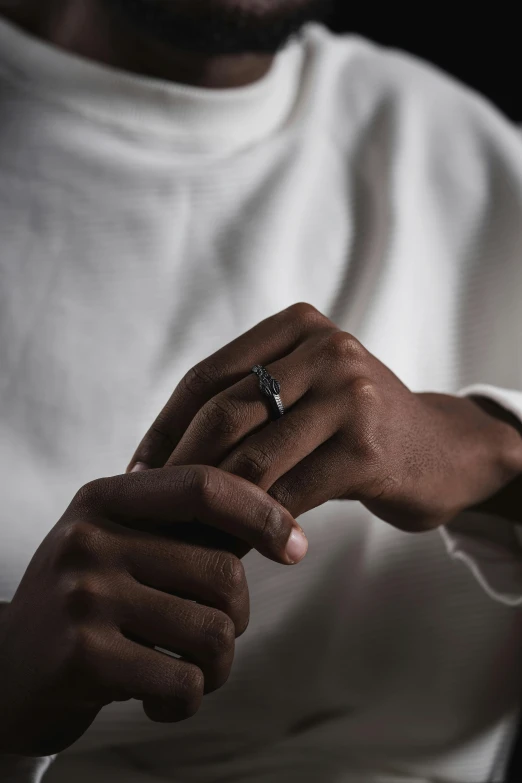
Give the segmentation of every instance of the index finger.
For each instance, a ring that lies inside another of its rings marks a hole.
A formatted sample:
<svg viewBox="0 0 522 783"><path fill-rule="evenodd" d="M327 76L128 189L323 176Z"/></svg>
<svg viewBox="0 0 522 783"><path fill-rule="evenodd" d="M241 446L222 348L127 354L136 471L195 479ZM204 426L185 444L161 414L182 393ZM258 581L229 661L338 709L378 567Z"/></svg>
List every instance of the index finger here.
<svg viewBox="0 0 522 783"><path fill-rule="evenodd" d="M302 339L317 330L335 326L330 320L310 304L300 302L264 320L192 368L183 378L139 444L125 472L130 472L136 468L142 470L164 466L193 419L203 405L220 392L230 387L248 375L256 364L270 364L292 352ZM252 374L252 383L258 385L258 379Z"/></svg>
<svg viewBox="0 0 522 783"><path fill-rule="evenodd" d="M211 526L242 540L270 559L287 565L299 562L306 554L307 542L303 531L289 511L263 490L249 481L214 467L203 465L190 465L147 470L143 472L98 479L84 486L74 501L79 506L86 505L89 511L126 526L136 522L171 523L175 531L175 524L197 522Z"/></svg>

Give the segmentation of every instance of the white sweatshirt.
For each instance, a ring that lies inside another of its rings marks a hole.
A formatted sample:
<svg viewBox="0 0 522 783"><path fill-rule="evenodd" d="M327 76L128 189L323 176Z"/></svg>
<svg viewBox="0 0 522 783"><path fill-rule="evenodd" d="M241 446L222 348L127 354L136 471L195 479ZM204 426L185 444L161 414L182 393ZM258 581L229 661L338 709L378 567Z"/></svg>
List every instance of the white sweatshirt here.
<svg viewBox="0 0 522 783"><path fill-rule="evenodd" d="M188 368L269 315L306 300L354 335L415 391L488 394L522 418L522 138L488 102L427 64L353 36L336 36L314 23L280 52L271 71L253 86L215 91L133 76L72 56L0 22L0 599L10 600L36 548L84 482L123 472L139 440ZM404 533L376 518L356 502L331 501L299 518L309 538L309 553L301 565L288 569L251 552L244 561L251 594L251 625L237 643L233 673L225 687L208 696L196 717L178 724L152 724L137 701L107 706L83 738L51 764L43 782L234 783L480 783L501 780L522 690L522 550L516 524L466 513L445 528L421 536ZM3 758L0 779L19 783L39 780L51 759L22 760Z"/></svg>

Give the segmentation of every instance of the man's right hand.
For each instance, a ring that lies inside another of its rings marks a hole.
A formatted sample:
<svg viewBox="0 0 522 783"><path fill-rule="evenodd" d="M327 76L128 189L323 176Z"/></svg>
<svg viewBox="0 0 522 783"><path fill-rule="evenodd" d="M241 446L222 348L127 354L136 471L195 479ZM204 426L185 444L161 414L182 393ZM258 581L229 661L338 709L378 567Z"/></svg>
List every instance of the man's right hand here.
<svg viewBox="0 0 522 783"><path fill-rule="evenodd" d="M0 613L0 752L32 756L51 755L71 745L86 731L104 705L133 698L142 701L145 713L154 721L174 722L190 717L198 710L203 696L225 684L233 661L235 638L245 631L249 618L248 589L240 557L253 547L272 560L288 565L293 561L284 553L292 531L303 532L287 510L256 485L213 467L193 465L158 469L95 480L84 486L36 551L10 604ZM154 649L158 646L182 656L178 659ZM226 540L230 545L227 552L221 544Z"/></svg>

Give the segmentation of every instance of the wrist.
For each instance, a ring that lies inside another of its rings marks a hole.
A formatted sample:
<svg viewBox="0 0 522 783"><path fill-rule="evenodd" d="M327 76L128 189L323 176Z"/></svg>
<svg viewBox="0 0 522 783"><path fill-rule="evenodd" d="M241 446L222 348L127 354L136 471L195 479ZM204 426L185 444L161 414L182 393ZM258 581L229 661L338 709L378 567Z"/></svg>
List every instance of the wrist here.
<svg viewBox="0 0 522 783"><path fill-rule="evenodd" d="M489 398L473 395L466 398L481 410L489 419L491 426L491 438L488 442L491 448L491 455L496 466L506 477L505 485L509 483L522 474L522 422L510 412Z"/></svg>
<svg viewBox="0 0 522 783"><path fill-rule="evenodd" d="M500 405L487 398L473 395L469 399L494 421L496 419L499 436L501 431L499 459L508 478L499 489L474 506L470 510L503 518L517 524L522 524L522 424L520 420Z"/></svg>
<svg viewBox="0 0 522 783"><path fill-rule="evenodd" d="M512 414L486 398L464 397L433 393L424 393L419 395L430 411L428 426L436 433L435 439L439 438L439 447L445 467L446 496L457 515L461 511L474 509L500 493L522 474L522 425Z"/></svg>

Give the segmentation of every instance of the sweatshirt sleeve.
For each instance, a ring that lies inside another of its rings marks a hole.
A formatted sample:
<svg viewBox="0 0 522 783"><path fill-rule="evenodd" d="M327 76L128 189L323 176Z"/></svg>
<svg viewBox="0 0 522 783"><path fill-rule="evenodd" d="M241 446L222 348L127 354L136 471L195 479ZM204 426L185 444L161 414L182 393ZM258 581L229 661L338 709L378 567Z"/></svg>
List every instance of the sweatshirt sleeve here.
<svg viewBox="0 0 522 783"><path fill-rule="evenodd" d="M439 530L449 556L464 563L470 570L485 592L494 600L509 606L517 607L522 605L522 525L488 515L486 525L484 524L485 514L469 513L465 530L460 532L457 525L442 525ZM487 384L476 384L465 388L459 392L457 396L480 396L491 400L511 413L522 422L522 392L503 389ZM483 532L496 524L504 526L506 535L503 543L486 539ZM482 534L477 536L473 534L474 522Z"/></svg>
<svg viewBox="0 0 522 783"><path fill-rule="evenodd" d="M0 781L9 781L9 783L45 783L45 774L56 757L55 755L42 757L27 757L8 754L10 755L0 755Z"/></svg>

